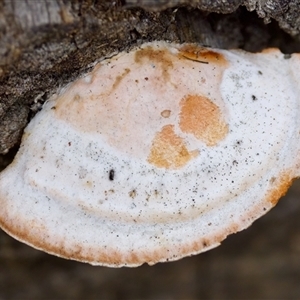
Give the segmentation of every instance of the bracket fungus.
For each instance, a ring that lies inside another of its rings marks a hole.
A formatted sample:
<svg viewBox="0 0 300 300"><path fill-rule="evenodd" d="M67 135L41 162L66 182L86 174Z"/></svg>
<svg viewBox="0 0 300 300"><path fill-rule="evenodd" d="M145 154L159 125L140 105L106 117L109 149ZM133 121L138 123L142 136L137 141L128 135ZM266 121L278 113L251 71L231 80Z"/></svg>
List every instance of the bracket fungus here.
<svg viewBox="0 0 300 300"><path fill-rule="evenodd" d="M164 42L152 42L102 61L96 65L93 71L65 87L57 94L52 96L26 128L20 149L12 164L0 174L0 226L11 236L36 248L61 257L110 267L133 266L175 260L214 248L230 234L246 228L256 219L272 208L286 191L294 178L300 176L300 110L299 91L300 54L293 54L289 58L274 48L254 54L238 50L229 51L203 48L194 44L171 44Z"/></svg>

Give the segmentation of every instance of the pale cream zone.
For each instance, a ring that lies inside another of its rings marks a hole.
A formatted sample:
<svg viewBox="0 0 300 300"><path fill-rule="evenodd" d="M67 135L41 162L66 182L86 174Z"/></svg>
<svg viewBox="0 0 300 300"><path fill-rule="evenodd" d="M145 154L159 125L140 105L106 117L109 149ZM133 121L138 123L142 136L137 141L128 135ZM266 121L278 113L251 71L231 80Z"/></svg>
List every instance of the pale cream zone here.
<svg viewBox="0 0 300 300"><path fill-rule="evenodd" d="M92 72L90 83L83 79L78 80L58 99L55 111L56 115L78 129L86 132L99 133L112 146L126 153L153 163L155 160L149 158L150 152L158 137L166 126L173 126L175 139L181 139L182 144L191 155L185 157L177 167L183 166L182 161L188 162L200 152L194 148L200 148L190 138L190 133L210 146L217 144L227 133L227 129L207 143L207 139L186 129L182 124L188 124L185 101L189 97L195 97L200 101L197 105L193 102L194 106L202 107L203 98L214 107L217 113L212 116L203 114L203 117L212 117L210 124L225 124L222 114L224 106L219 89L223 72L228 64L224 57L213 52L202 52L193 46L189 50L186 46L182 52L172 53L165 49L154 49L149 47L138 50L129 57L116 57L104 62ZM178 153L174 153L173 161L178 161ZM171 112L167 118L163 115L166 110Z"/></svg>

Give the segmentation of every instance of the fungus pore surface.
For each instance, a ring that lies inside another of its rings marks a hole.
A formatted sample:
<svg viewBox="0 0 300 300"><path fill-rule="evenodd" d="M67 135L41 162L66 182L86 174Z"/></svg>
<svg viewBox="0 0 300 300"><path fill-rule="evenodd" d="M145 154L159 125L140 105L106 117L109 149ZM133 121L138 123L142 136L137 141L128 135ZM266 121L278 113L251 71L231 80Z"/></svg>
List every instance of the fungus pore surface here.
<svg viewBox="0 0 300 300"><path fill-rule="evenodd" d="M13 163L0 174L0 226L10 235L38 249L66 258L110 267L131 266L175 260L214 248L230 234L242 230L274 206L290 185L293 178L299 177L300 151L299 147L300 119L299 83L300 55L294 54L287 59L279 50L273 49L260 53L253 54L238 50L229 51L203 48L194 44L171 44L164 42L152 42L102 61L95 66L93 71L65 87L49 99L25 130L20 149Z"/></svg>

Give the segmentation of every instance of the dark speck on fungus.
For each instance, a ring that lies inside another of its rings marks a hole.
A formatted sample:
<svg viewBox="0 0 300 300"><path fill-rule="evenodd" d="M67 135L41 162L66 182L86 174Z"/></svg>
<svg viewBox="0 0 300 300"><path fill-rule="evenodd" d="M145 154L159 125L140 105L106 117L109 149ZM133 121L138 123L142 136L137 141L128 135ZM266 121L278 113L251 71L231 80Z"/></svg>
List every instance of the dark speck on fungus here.
<svg viewBox="0 0 300 300"><path fill-rule="evenodd" d="M115 172L114 169L111 169L109 172L109 180L112 181L113 181L115 176Z"/></svg>

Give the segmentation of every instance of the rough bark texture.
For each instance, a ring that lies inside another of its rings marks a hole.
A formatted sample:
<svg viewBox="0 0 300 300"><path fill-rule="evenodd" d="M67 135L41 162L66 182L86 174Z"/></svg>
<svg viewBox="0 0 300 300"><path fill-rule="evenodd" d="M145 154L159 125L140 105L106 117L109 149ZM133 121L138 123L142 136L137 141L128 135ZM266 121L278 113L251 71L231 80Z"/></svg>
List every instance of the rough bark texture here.
<svg viewBox="0 0 300 300"><path fill-rule="evenodd" d="M154 39L161 39L179 42L197 42L203 45L224 48L242 48L253 52L269 46L280 47L283 52L300 52L299 40L300 24L300 1L296 0L218 0L214 1L204 0L98 0L68 1L62 0L18 1L0 0L0 153L8 153L0 158L0 169L12 159L24 127L49 95L58 87L68 82L89 69L93 62L117 52ZM83 299L199 299L282 298L300 299L299 281L300 277L300 207L299 203L300 185L297 181L288 196L280 201L276 208L246 231L230 237L216 250L177 262L133 269L110 269L86 265L53 257L16 242L1 231L0 236L0 299Z"/></svg>

